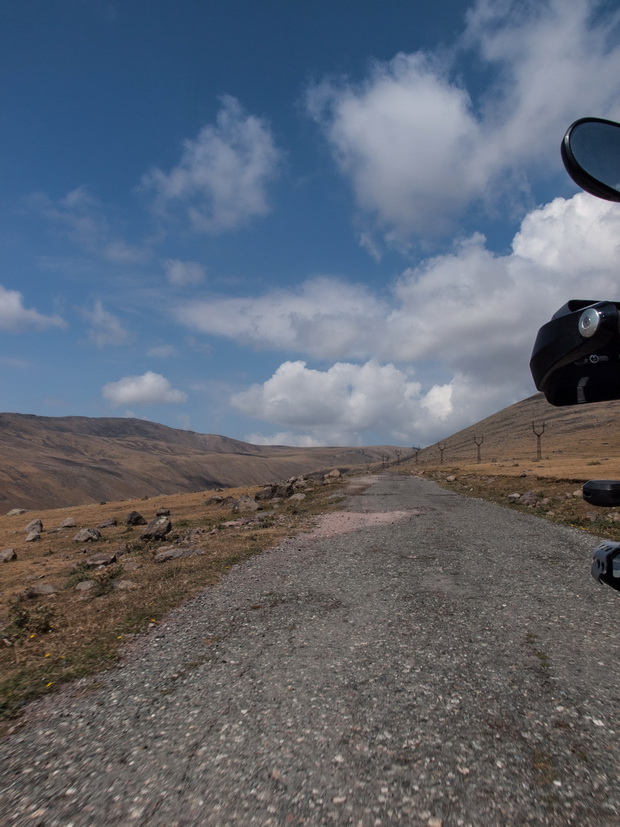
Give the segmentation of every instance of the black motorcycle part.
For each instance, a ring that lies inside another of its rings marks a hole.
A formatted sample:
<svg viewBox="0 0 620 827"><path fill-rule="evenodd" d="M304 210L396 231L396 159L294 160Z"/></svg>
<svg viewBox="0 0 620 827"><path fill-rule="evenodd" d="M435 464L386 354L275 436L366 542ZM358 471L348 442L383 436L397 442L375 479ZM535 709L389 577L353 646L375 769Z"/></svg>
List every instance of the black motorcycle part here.
<svg viewBox="0 0 620 827"><path fill-rule="evenodd" d="M606 584L617 590L620 590L620 543L617 542L605 541L594 549L591 573L595 580Z"/></svg>
<svg viewBox="0 0 620 827"><path fill-rule="evenodd" d="M582 491L584 500L592 505L602 507L615 507L620 506L620 481L616 480L590 480L584 484Z"/></svg>

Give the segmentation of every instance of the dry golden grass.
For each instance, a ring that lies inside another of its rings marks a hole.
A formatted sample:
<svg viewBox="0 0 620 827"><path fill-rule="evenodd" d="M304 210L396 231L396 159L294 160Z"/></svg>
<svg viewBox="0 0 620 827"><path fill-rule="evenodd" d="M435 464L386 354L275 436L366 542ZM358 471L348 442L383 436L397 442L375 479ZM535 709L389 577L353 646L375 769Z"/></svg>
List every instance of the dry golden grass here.
<svg viewBox="0 0 620 827"><path fill-rule="evenodd" d="M509 469L511 473L507 473L497 464L492 465L450 464L439 464L406 462L400 465L401 471L433 480L442 486L461 494L485 499L511 508L525 511L554 522L572 526L604 538L620 541L620 513L618 509L596 507L583 500L581 494L582 482L595 476L575 476L542 474L527 464ZM513 504L508 500L508 494L532 492L541 500L549 500L536 507ZM595 478L603 478L597 474Z"/></svg>
<svg viewBox="0 0 620 827"><path fill-rule="evenodd" d="M122 643L151 623L156 623L171 609L215 582L234 564L305 528L313 516L336 507L338 484L314 487L302 502L284 501L273 510L267 502L265 510L250 514L232 514L230 508L204 504L215 492L170 495L143 500L133 500L0 517L0 549L14 548L18 559L1 565L0 618L0 719L13 717L25 701L54 690L64 682L96 672L114 660ZM150 522L158 509L170 509L173 530L166 540L159 542L139 541L143 526L132 528L126 525L127 514L136 509ZM203 532L192 543L204 553L159 564L153 561L153 555L192 528ZM119 525L101 530L104 539L94 543L76 543L73 538L80 527L93 527L114 518ZM124 552L115 564L94 570L86 566L86 560L97 553ZM39 541L26 543L24 527L34 518L41 518L44 530ZM28 587L38 584L51 584L56 590L53 595L27 597ZM256 488L227 489L222 496L254 495ZM222 527L223 522L248 517L259 518L247 525ZM77 582L93 579L96 585L87 592L76 591ZM55 531L68 516L74 518L78 527ZM131 583L125 590L117 588L120 581Z"/></svg>
<svg viewBox="0 0 620 827"><path fill-rule="evenodd" d="M421 451L418 458L420 465L440 465L439 446L443 447L444 465L453 465L479 473L500 474L510 476L518 476L525 471L539 477L584 481L591 478L620 478L620 401L570 407L555 408L548 404L540 393L505 409ZM538 441L533 428L540 433L541 460L537 460ZM480 447L481 464L477 463L477 447L475 439L482 443Z"/></svg>

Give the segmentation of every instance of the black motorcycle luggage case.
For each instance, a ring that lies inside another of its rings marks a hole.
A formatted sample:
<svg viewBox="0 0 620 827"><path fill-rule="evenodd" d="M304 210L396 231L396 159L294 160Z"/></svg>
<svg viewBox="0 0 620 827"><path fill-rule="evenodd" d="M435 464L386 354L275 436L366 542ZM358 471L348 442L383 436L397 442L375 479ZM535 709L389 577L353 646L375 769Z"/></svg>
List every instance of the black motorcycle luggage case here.
<svg viewBox="0 0 620 827"><path fill-rule="evenodd" d="M590 480L584 484L582 491L584 500L593 505L604 507L611 507L620 506L620 481L616 480Z"/></svg>

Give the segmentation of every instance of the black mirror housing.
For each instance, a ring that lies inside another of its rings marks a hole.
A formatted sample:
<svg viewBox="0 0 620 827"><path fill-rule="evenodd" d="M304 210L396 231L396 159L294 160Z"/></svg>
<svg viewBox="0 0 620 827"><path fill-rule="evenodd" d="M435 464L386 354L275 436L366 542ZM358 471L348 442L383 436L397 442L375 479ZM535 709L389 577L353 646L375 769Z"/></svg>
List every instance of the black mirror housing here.
<svg viewBox="0 0 620 827"><path fill-rule="evenodd" d="M620 202L620 123L599 118L587 117L575 121L566 132L561 145L561 156L568 173L578 186L593 195L605 200Z"/></svg>

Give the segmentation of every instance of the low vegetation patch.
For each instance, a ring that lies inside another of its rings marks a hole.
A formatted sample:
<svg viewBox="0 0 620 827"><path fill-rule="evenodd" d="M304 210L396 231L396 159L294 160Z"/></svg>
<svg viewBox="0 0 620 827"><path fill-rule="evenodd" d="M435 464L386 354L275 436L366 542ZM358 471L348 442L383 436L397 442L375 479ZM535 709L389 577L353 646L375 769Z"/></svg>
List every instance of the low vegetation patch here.
<svg viewBox="0 0 620 827"><path fill-rule="evenodd" d="M2 582L0 594L0 721L12 719L27 701L55 690L65 682L90 675L113 662L124 642L160 621L170 610L221 579L232 566L310 527L314 516L337 508L339 481L305 487L305 499L261 502L259 511L233 511L234 501L244 497L252 499L258 488L229 489L221 493L222 503L206 504L214 492L174 495L0 517L0 551L14 549L16 558L0 563ZM140 539L144 526L127 526L128 513L138 510L149 523L159 510L169 510L172 529L162 541ZM75 542L78 529L100 526L101 539L95 542ZM40 518L44 527L37 541L26 541L26 525L35 518ZM157 563L163 549L182 550L183 554ZM59 528L67 519L76 526Z"/></svg>

